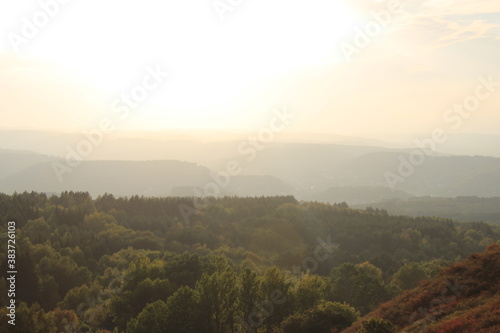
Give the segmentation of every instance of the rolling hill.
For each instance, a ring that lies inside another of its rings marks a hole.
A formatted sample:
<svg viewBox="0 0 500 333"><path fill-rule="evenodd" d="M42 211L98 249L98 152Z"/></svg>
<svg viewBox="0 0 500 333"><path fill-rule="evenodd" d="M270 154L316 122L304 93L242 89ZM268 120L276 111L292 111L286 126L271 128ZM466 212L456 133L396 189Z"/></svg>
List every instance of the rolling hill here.
<svg viewBox="0 0 500 333"><path fill-rule="evenodd" d="M66 174L64 184L60 184L50 166L52 161L64 161L60 158L22 151L0 150L0 161L4 167L0 173L0 190L9 193L15 191L34 190L46 192L58 192L64 190L82 190L100 194L104 191L118 195L129 195L140 193L151 195L172 195L172 188L193 186L204 187L210 179L209 173L223 171L229 161L238 161L241 171L228 187L221 189L220 194L237 195L268 195L291 194L302 200L317 200L333 203L341 200L351 204L371 203L394 198L407 198L411 196L437 196L446 197L467 196L492 197L500 195L500 158L477 156L448 156L440 154L426 156L422 164L414 166L411 171L401 174L403 160L410 160L411 150L368 146L356 146L308 143L271 143L267 145L254 147L250 142L239 143L235 141L207 143L195 143L187 141L176 141L168 142L148 140L122 139L125 144L116 146L115 155L125 156L129 152L130 160L114 159L102 160L98 158L105 147L98 147L89 159L71 173ZM389 173L401 179L391 188L387 180ZM143 158L135 161L133 156ZM156 154L157 158L149 158Z"/></svg>
<svg viewBox="0 0 500 333"><path fill-rule="evenodd" d="M189 188L181 195L194 196L201 192L203 196L211 196L217 190L220 194L248 196L291 194L292 188L282 181L272 176L236 176L229 179L228 184L218 185L211 176L213 173L207 168L194 163L175 161L85 161L71 171L63 175L63 182L59 181L53 169L52 161L32 165L23 170L0 181L0 190L7 193L30 191L37 191L51 193L59 193L63 191L85 191L95 196L107 193L123 196L141 195L148 196L169 196L176 193L180 187ZM197 187L200 192L192 191Z"/></svg>
<svg viewBox="0 0 500 333"><path fill-rule="evenodd" d="M48 156L27 151L16 150L0 149L0 165L2 166L0 169L0 180L7 177L12 175L33 165L50 161L55 159Z"/></svg>

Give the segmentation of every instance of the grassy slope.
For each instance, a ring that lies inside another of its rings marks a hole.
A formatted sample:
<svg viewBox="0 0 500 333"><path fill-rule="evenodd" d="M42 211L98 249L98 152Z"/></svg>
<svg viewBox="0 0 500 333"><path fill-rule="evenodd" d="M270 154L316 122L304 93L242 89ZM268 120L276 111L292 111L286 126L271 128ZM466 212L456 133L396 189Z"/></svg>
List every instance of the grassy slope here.
<svg viewBox="0 0 500 333"><path fill-rule="evenodd" d="M398 327L398 332L405 332L409 333L420 332L450 333L469 332L493 333L500 331L500 245L496 244L488 247L484 253L470 255L466 260L449 267L433 278L422 282L415 289L407 291L395 299L384 304L357 322L343 333L355 333L363 320L371 318L381 318L389 320Z"/></svg>

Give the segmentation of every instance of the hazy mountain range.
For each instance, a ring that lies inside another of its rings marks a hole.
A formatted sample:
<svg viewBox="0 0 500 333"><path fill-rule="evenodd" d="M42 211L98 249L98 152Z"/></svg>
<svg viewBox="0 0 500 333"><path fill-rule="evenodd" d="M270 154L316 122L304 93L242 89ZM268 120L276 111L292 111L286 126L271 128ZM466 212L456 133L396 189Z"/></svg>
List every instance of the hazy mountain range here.
<svg viewBox="0 0 500 333"><path fill-rule="evenodd" d="M345 201L351 204L362 204L397 198L406 199L412 196L438 196L445 197L468 196L491 197L500 195L500 158L484 156L457 156L446 154L420 155L425 160L414 165L408 165L415 148L401 149L370 145L345 145L328 143L254 142L252 138L241 141L236 140L205 143L183 140L169 141L147 138L116 138L103 140L102 144L96 145L85 161L65 171L61 181L54 170L54 161L65 167L68 151L77 151L78 144L86 138L70 134L60 134L24 131L0 131L2 146L0 153L0 191L8 193L23 191L59 192L65 190L89 191L93 195L112 193L116 195L210 195L214 193L222 195L277 195L292 194L301 199L335 202ZM399 177L393 188L389 188L388 175ZM226 172L228 161L237 172L230 175ZM224 172L218 177L214 176L219 172Z"/></svg>

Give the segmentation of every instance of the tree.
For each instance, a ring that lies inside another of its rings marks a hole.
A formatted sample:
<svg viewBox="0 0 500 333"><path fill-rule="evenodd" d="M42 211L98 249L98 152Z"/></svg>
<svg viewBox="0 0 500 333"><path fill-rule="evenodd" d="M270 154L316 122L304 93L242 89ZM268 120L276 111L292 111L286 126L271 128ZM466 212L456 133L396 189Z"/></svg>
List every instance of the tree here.
<svg viewBox="0 0 500 333"><path fill-rule="evenodd" d="M47 310L54 309L57 304L60 300L59 287L53 276L47 275L41 280L41 294L40 298L42 307Z"/></svg>
<svg viewBox="0 0 500 333"><path fill-rule="evenodd" d="M204 332L210 333L227 332L233 331L236 320L238 304L237 276L231 268L228 266L221 270L209 275L205 273L196 284L195 289L199 297L199 304L200 310L199 323Z"/></svg>
<svg viewBox="0 0 500 333"><path fill-rule="evenodd" d="M129 321L126 329L126 333L167 333L166 326L167 328L167 316L166 316L168 309L167 304L161 300L149 304L141 311L137 317Z"/></svg>
<svg viewBox="0 0 500 333"><path fill-rule="evenodd" d="M411 264L406 264L401 267L393 276L391 283L392 284L403 290L411 289L417 286L418 282L425 279L429 277L426 272L424 267L417 263L409 263Z"/></svg>
<svg viewBox="0 0 500 333"><path fill-rule="evenodd" d="M199 332L203 329L198 324L198 319L199 313L204 309L200 309L197 298L198 297L195 291L187 286L182 286L173 295L169 297L166 303L167 305L167 331L181 333Z"/></svg>
<svg viewBox="0 0 500 333"><path fill-rule="evenodd" d="M276 267L272 267L267 269L262 279L261 296L264 300L264 303L261 303L261 308L260 313L264 320L263 322L266 328L267 332L271 332L274 328L278 327L283 320L288 316L293 313L293 301L291 293L292 283L286 279L284 274ZM279 299L279 302L276 302L275 299Z"/></svg>
<svg viewBox="0 0 500 333"><path fill-rule="evenodd" d="M26 332L35 333L57 333L57 328L51 315L47 314L40 306L38 303L34 303L32 306L28 306L25 302L20 302L16 309L15 318L15 327L7 322L11 319L7 315L9 310L5 307L0 308L0 315L2 319L0 322L0 332L18 332L22 333Z"/></svg>
<svg viewBox="0 0 500 333"><path fill-rule="evenodd" d="M376 318L372 318L367 320L362 323L362 328L358 329L356 333L396 333L397 329L397 328L393 323L388 320Z"/></svg>
<svg viewBox="0 0 500 333"><path fill-rule="evenodd" d="M51 230L51 226L47 223L43 217L33 220L29 220L22 230L26 237L34 244L43 243L49 239L50 234Z"/></svg>
<svg viewBox="0 0 500 333"><path fill-rule="evenodd" d="M208 273L212 273L213 271L206 259L195 253L184 253L182 254L170 255L169 257L165 257L165 261L166 261L164 269L165 275L179 286L186 285L193 288L204 272Z"/></svg>
<svg viewBox="0 0 500 333"><path fill-rule="evenodd" d="M258 279L257 274L249 269L245 269L241 274L239 278L240 292L239 290L240 307L244 320L247 320L249 315L254 311L255 305L259 298L260 286L260 282Z"/></svg>
<svg viewBox="0 0 500 333"><path fill-rule="evenodd" d="M295 306L298 311L304 311L317 305L320 301L325 299L326 293L326 283L325 278L317 275L312 275L308 273L301 276L294 288L293 293L294 298Z"/></svg>
<svg viewBox="0 0 500 333"><path fill-rule="evenodd" d="M357 265L346 263L337 268L333 269L330 276L331 280L331 293L332 300L340 302L346 302L353 306L363 314L365 314L374 309L377 305L390 298L390 293L379 275L377 270L365 264Z"/></svg>
<svg viewBox="0 0 500 333"><path fill-rule="evenodd" d="M53 311L49 312L48 314L52 319L56 328L56 332L77 332L80 326L80 323L77 314L72 310L62 310L57 308Z"/></svg>
<svg viewBox="0 0 500 333"><path fill-rule="evenodd" d="M299 312L286 318L281 325L283 333L329 333L333 330L340 331L348 327L359 318L359 313L352 307L346 304L342 304L337 302L323 302L304 312Z"/></svg>
<svg viewBox="0 0 500 333"><path fill-rule="evenodd" d="M126 299L126 303L130 305L131 313L128 315L131 317L135 316L147 304L161 299L165 300L174 293L175 290L173 284L167 279L159 279L151 280L150 278L146 278L146 279L138 283L136 287L130 293Z"/></svg>
<svg viewBox="0 0 500 333"><path fill-rule="evenodd" d="M39 275L37 271L35 262L29 248L23 246L18 253L18 257L16 261L18 273L17 278L17 284L23 287L16 290L17 298L30 304L40 300L40 289L41 283Z"/></svg>

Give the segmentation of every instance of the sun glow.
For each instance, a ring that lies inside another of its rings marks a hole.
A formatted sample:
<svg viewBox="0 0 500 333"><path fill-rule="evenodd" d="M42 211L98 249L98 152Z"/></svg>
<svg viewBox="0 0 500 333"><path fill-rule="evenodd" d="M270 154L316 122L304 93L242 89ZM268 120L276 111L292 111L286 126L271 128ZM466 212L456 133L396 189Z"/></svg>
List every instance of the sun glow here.
<svg viewBox="0 0 500 333"><path fill-rule="evenodd" d="M144 75L144 67L159 65L171 74L168 81L145 102L144 114L148 114L149 120L137 118L137 123L158 123L168 112L170 119L194 121L199 118L199 126L207 124L208 119L226 115L235 116L239 109L240 97L250 91L252 86L261 85L264 81L311 67L335 62L339 40L351 32L355 17L342 2L325 0L301 1L276 1L268 2L253 0L242 1L238 6L224 13L223 21L211 2L149 1L138 2L117 0L103 2L91 0L67 4L41 33L22 50L21 56L40 58L70 69L90 84L108 93L109 98L127 91ZM16 30L16 22L12 22L12 30Z"/></svg>

